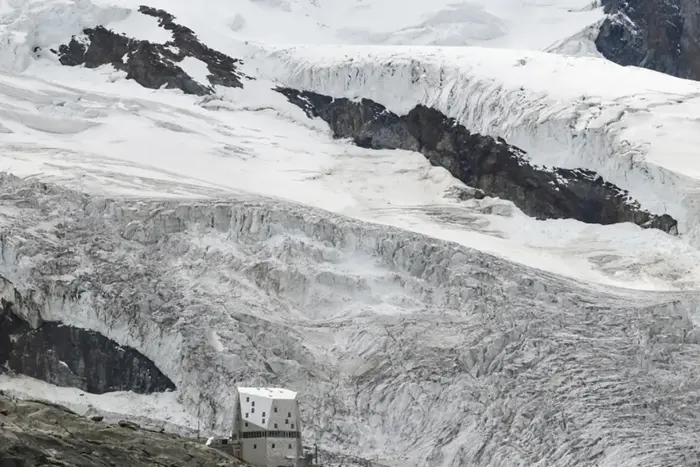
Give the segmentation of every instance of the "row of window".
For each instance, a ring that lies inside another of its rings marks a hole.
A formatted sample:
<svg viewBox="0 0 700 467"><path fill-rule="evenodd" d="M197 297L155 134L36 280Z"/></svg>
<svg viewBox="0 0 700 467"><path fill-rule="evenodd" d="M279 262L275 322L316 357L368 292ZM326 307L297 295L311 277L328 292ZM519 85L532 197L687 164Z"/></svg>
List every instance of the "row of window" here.
<svg viewBox="0 0 700 467"><path fill-rule="evenodd" d="M252 431L250 432L244 432L240 433L240 437L244 439L255 438L299 438L299 432L295 431Z"/></svg>
<svg viewBox="0 0 700 467"><path fill-rule="evenodd" d="M272 443L270 447L274 449L276 446L276 444L274 443ZM253 449L257 449L257 444L253 444ZM292 449L292 444L288 444L288 449Z"/></svg>
<svg viewBox="0 0 700 467"><path fill-rule="evenodd" d="M255 402L254 400L251 404L252 408L250 413L255 413ZM273 410L276 414L278 412L278 408L274 406ZM288 412L288 416L290 419L292 415L291 412ZM264 417L266 416L266 412L263 412L262 416ZM247 397L246 399L247 403L249 401L249 397ZM248 416L247 412L246 414L246 418Z"/></svg>
<svg viewBox="0 0 700 467"><path fill-rule="evenodd" d="M291 425L291 429L293 429L295 428L295 424L293 422ZM278 427L278 423L275 423L274 426L275 429L279 428ZM262 424L264 425L266 421L264 417L262 420ZM247 427L249 426L248 422L245 422L245 426ZM286 418L285 423L285 424L289 424L288 420ZM248 415L246 412L246 417L248 417Z"/></svg>

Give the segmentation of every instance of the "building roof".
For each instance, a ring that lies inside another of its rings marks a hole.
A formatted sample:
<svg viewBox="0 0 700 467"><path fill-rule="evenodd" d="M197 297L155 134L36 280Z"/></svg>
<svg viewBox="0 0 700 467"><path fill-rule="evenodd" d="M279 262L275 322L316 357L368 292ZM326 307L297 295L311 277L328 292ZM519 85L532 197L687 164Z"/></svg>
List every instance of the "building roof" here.
<svg viewBox="0 0 700 467"><path fill-rule="evenodd" d="M297 393L293 391L282 388L264 388L256 387L258 388L248 387L237 387L239 394L246 394L246 395L262 397L272 399L296 399Z"/></svg>

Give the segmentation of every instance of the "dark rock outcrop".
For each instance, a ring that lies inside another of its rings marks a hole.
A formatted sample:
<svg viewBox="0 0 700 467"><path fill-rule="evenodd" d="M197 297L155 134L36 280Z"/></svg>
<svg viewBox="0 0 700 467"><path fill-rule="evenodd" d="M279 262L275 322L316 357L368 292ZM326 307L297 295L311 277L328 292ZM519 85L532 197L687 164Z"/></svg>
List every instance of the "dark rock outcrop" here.
<svg viewBox="0 0 700 467"><path fill-rule="evenodd" d="M159 466L182 467L232 467L243 465L240 461L219 450L208 447L201 441L142 429L133 423L126 427L98 422L78 415L63 407L41 402L14 400L0 393L0 466L7 467L65 466L99 467L118 466L148 467Z"/></svg>
<svg viewBox="0 0 700 467"><path fill-rule="evenodd" d="M42 322L36 330L13 311L14 303L1 298L0 321L0 372L11 371L61 386L78 388L87 392L98 394L114 391L128 390L138 393L149 393L175 389L175 385L147 358L134 349L122 346L96 332L52 322Z"/></svg>
<svg viewBox="0 0 700 467"><path fill-rule="evenodd" d="M627 66L638 66L688 79L700 80L700 43L697 39L700 32L700 7L697 0L603 0L602 3L608 16L603 22L595 42L598 49L603 56L616 63Z"/></svg>
<svg viewBox="0 0 700 467"><path fill-rule="evenodd" d="M139 40L118 34L102 26L82 30L86 39L73 37L70 42L59 47L57 53L61 64L68 66L83 65L88 68L94 68L108 64L119 70L127 73L127 79L132 79L147 88L158 89L162 88L179 89L188 94L205 95L213 92L213 85L232 87L242 87L241 81L244 75L238 71L239 60L212 49L201 43L192 30L175 22L175 17L164 11L141 5L137 13L157 17L159 26L171 32L173 39L163 44L152 43L145 40ZM177 64L187 57L192 57L205 63L209 72L208 83L199 83Z"/></svg>
<svg viewBox="0 0 700 467"><path fill-rule="evenodd" d="M642 209L638 202L631 200L627 192L604 180L594 172L581 169L545 168L530 164L525 157L525 152L501 139L472 133L459 123L436 110L420 105L416 106L406 116L398 116L376 102L366 99L356 102L343 98L336 99L312 92L283 88L277 88L292 103L302 108L311 117L319 117L328 123L336 138L350 138L359 146L374 149L401 149L421 152L433 165L444 167L454 176L469 186L481 190L487 195L511 201L528 215L541 219L573 218L587 223L608 224L632 222L645 228L656 228L672 234L677 233L677 222L668 215L654 215Z"/></svg>

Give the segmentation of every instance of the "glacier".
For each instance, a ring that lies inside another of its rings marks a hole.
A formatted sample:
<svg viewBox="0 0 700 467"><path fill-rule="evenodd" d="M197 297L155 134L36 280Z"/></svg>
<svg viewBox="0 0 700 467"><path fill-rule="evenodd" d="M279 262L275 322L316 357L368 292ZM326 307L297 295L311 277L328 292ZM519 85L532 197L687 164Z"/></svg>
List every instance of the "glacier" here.
<svg viewBox="0 0 700 467"><path fill-rule="evenodd" d="M61 67L51 50L99 24L142 40L167 41L156 20L136 12L141 3L130 0L0 1L0 213L0 274L10 285L0 290L0 299L26 298L17 309L29 322L55 321L95 331L144 354L177 385L176 394L93 396L81 413L123 414L180 433L224 434L231 425L231 384L285 386L300 392L306 442L319 442L328 465L425 466L647 466L686 465L698 462L698 285L700 281L697 149L699 83L603 61L589 49L603 11L586 1L568 0L557 5L509 0L464 3L366 2L212 1L204 9L187 2L153 1L148 6L166 9L210 47L243 60L243 89L216 88L212 96L188 96L176 90L143 88L112 67ZM419 103L436 108L473 131L504 138L526 150L535 164L594 170L629 192L644 208L673 215L679 222L679 238L629 225L587 225L571 220L536 221L500 198L459 200L454 194L470 189L414 151L367 150L333 138L325 122L309 118L273 90L277 84L352 99L370 97L400 115ZM74 393L3 376L0 387L23 397L49 397L77 408L84 405ZM203 82L201 63L184 71Z"/></svg>
<svg viewBox="0 0 700 467"><path fill-rule="evenodd" d="M232 401L227 395L231 380L290 386L301 391L305 437L388 466L408 461L420 465L661 465L678 464L699 454L693 426L697 411L698 334L695 294L644 293L589 286L508 262L472 249L401 230L377 226L282 201L253 197L192 202L107 198L89 196L39 182L4 175L1 186L4 218L0 274L32 298L20 311L29 320L46 319L91 329L142 352L173 378L184 404L194 408L211 430L224 431L230 424ZM57 262L57 251L72 251L77 262ZM661 433L654 424L661 413L670 422ZM574 457L579 450L586 453L586 459Z"/></svg>
<svg viewBox="0 0 700 467"><path fill-rule="evenodd" d="M474 132L501 137L527 151L535 164L594 170L606 179L627 190L646 207L687 220L680 228L694 242L698 241L698 220L695 215L696 168L693 163L694 142L679 139L666 128L684 132L697 124L694 116L700 84L673 78L653 71L626 68L595 58L565 56L532 51L420 47L407 48L342 46L276 48L268 47L253 53L260 65L250 65L263 76L289 87L317 92L335 97L371 99L404 116L417 103L434 108L455 119ZM673 157L667 156L669 147L673 149Z"/></svg>

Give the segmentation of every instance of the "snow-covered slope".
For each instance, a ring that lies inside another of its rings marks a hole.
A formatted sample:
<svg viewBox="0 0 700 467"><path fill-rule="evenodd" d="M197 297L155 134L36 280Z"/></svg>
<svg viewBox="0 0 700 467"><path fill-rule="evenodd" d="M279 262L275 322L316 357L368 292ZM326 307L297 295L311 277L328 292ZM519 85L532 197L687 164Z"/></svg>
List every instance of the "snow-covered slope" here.
<svg viewBox="0 0 700 467"><path fill-rule="evenodd" d="M5 177L0 185L2 258L0 272L24 294L33 291L34 305L20 310L29 318L42 317L92 329L141 351L177 384L180 403L214 432L230 426L230 384L289 386L301 393L306 437L326 449L392 465L680 465L698 457L696 429L697 360L696 291L700 282L697 147L700 85L649 72L622 68L602 60L491 48L496 46L587 50L586 28L600 19L601 12L580 2L459 2L206 2L156 1L209 46L245 61L243 89L216 87L214 94L198 98L175 90L144 88L111 67L62 67L51 51L88 27L103 25L139 39L165 44L172 36L152 17L134 11L140 3L123 0L44 2L1 2L0 169L25 179ZM474 131L502 137L524 149L536 164L589 168L626 190L646 208L673 215L680 223L680 238L628 224L601 226L569 220L539 221L524 215L511 202L490 198L460 201L453 193L464 185L414 151L366 150L332 138L324 122L311 119L271 89L278 83L337 96L372 98L401 114L420 103L437 108ZM479 44L490 48L320 45L278 46L301 43ZM182 69L201 84L208 85L201 61L189 60ZM57 259L59 252L71 252L69 263Z"/></svg>
<svg viewBox="0 0 700 467"><path fill-rule="evenodd" d="M96 395L69 387L60 387L34 379L22 376L14 376L0 375L0 390L9 396L24 399L35 399L60 404L81 415L88 416L100 415L108 422L115 423L126 418L145 427L152 429L164 429L168 432L197 437L196 429L201 422L181 404L177 400L177 393L173 392L145 395L136 394L132 392L114 392Z"/></svg>
<svg viewBox="0 0 700 467"><path fill-rule="evenodd" d="M482 45L540 49L566 38L585 27L595 23L603 17L602 8L596 6L589 0L564 0L556 3L526 0L474 0L458 2L451 0L439 0L431 2L390 0L313 0L241 0L234 2L219 0L208 1L206 9L192 3L157 0L149 3L152 7L163 8L181 18L187 18L188 26L201 32L206 43L210 43L204 30L237 39L270 43L350 43L371 44ZM119 4L134 8L143 3L133 0L120 0ZM95 4L111 5L118 2L101 0Z"/></svg>
<svg viewBox="0 0 700 467"><path fill-rule="evenodd" d="M610 181L626 189L646 207L688 220L687 193L698 188L700 169L695 157L697 142L694 135L697 127L696 114L700 104L700 84L637 68L624 68L600 59L570 57L545 53L477 48L391 47L371 48L339 46L322 47L314 46L261 52L257 72L291 87L311 90L337 97L370 98L399 114L405 114L418 103L438 109L478 133L500 136L527 151L534 163L550 166L581 167L594 170ZM681 224L682 232L689 232L697 242L697 219Z"/></svg>
<svg viewBox="0 0 700 467"><path fill-rule="evenodd" d="M369 151L331 140L323 122L308 121L302 112L286 103L281 95L269 91L271 83L251 82L242 90L221 90L218 96L200 99L163 92L154 92L122 79L104 86L105 75L119 75L112 71L34 66L30 71L38 74L51 72L53 84L27 78L4 78L4 102L16 110L0 118L0 124L12 131L1 140L0 168L22 176L39 176L42 180L62 182L89 192L136 196L201 197L254 193L282 198L370 221L393 225L471 246L533 267L595 282L647 289L689 288L700 282L699 254L693 245L662 233L625 224L602 228L570 220L537 221L524 215L510 203L492 198L462 202L451 196L450 188L464 186L441 168L433 167L417 152ZM642 201L650 199L640 190Z"/></svg>

